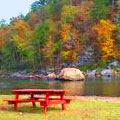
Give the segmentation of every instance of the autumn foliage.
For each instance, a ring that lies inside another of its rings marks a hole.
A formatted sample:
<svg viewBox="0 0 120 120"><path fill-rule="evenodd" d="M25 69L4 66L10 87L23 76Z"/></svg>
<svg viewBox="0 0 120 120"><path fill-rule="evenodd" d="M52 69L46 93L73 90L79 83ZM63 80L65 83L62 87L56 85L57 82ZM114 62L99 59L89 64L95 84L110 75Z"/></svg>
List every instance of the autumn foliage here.
<svg viewBox="0 0 120 120"><path fill-rule="evenodd" d="M115 46L114 41L115 41L112 36L113 36L113 31L114 31L118 28L109 20L100 20L100 22L93 27L93 31L94 30L98 32L98 38L99 42L98 46L99 45L98 47L100 47L102 54L102 56L101 57L106 60L112 59L117 57L116 47Z"/></svg>
<svg viewBox="0 0 120 120"><path fill-rule="evenodd" d="M119 10L116 6L120 6L120 4L117 0L115 5L108 0L80 0L82 1L74 0L37 0L31 5L31 9L29 13L25 16L19 16L11 19L9 24L4 23L0 22L0 53L1 69L14 70L32 69L37 70L43 67L47 67L47 62L51 66L58 65L66 63L79 63L79 65L93 64L97 66L99 61L103 61L107 62L115 59L119 60L120 56L119 52L120 48L120 21Z"/></svg>

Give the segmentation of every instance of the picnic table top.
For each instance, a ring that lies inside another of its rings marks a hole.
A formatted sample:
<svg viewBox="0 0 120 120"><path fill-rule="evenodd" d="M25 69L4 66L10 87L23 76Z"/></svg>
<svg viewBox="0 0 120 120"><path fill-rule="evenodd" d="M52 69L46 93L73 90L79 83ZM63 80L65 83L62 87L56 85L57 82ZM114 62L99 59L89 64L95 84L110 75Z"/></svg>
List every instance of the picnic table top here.
<svg viewBox="0 0 120 120"><path fill-rule="evenodd" d="M21 93L26 92L34 92L32 93L37 92L56 92L61 93L59 92L63 93L67 90L63 90L51 89L18 89L16 90L12 90L13 93L19 93L23 92Z"/></svg>

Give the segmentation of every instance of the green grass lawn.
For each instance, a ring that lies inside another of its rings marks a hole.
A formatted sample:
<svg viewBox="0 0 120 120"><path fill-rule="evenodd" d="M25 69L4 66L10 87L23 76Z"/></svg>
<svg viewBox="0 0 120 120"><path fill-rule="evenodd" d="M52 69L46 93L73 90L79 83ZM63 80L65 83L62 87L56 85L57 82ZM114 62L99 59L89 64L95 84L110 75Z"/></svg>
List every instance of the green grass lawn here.
<svg viewBox="0 0 120 120"><path fill-rule="evenodd" d="M66 105L67 109L68 110L62 111L61 108L60 104L57 109L56 105L55 107L53 107L49 108L47 113L45 114L44 115L42 106L40 109L39 104L37 104L37 108L35 109L31 107L33 106L29 103L24 103L20 104L19 109L18 111L14 111L13 107L11 106L13 105L9 106L2 100L7 96L0 96L0 120L120 120L120 103L110 102L103 102L95 100L93 101L86 100L82 101L78 100L74 100L69 104Z"/></svg>

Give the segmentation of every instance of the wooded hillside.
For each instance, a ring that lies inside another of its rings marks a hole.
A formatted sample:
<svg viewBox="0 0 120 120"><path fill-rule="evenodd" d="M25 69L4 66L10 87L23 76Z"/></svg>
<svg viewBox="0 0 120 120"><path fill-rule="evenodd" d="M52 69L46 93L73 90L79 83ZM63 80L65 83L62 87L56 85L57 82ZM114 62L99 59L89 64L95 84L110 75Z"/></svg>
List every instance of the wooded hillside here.
<svg viewBox="0 0 120 120"><path fill-rule="evenodd" d="M26 16L20 15L15 18L11 18L10 24L7 24L1 21L0 26L0 65L1 69L10 70L18 70L31 69L36 70L41 68L50 66L52 67L56 67L64 63L76 63L80 66L84 65L85 66L101 67L112 60L120 60L120 51L119 53L120 45L120 0L38 0L31 5L31 10Z"/></svg>

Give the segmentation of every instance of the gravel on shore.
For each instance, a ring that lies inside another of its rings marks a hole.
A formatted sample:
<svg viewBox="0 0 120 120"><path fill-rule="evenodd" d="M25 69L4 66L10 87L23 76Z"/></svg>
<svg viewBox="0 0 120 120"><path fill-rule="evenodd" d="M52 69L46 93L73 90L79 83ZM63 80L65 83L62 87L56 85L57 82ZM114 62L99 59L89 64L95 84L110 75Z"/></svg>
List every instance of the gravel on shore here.
<svg viewBox="0 0 120 120"><path fill-rule="evenodd" d="M120 102L120 97L109 97L95 96L66 96L69 98L73 100L87 101L98 101L111 102Z"/></svg>

